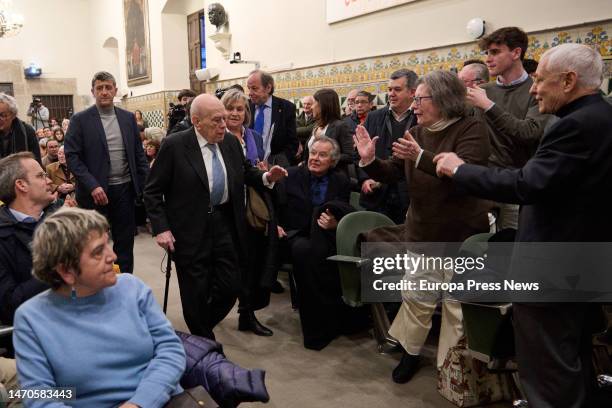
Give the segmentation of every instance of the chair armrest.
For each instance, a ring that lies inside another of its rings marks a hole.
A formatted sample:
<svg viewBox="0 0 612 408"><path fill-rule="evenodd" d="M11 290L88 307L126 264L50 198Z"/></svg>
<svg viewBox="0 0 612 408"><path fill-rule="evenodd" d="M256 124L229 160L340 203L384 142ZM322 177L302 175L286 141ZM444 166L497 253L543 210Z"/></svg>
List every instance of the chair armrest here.
<svg viewBox="0 0 612 408"><path fill-rule="evenodd" d="M4 326L0 325L0 337L5 336L11 335L13 331L13 326Z"/></svg>
<svg viewBox="0 0 612 408"><path fill-rule="evenodd" d="M482 307L498 309L500 313L502 316L508 314L510 310L511 312L512 307L512 303L486 303L470 302L466 302L454 300L449 300L451 301L455 301L464 304Z"/></svg>
<svg viewBox="0 0 612 408"><path fill-rule="evenodd" d="M371 260L364 258L356 257L344 255L334 255L329 257L328 256L327 260L341 263L347 263L355 265L357 267L361 267L368 264Z"/></svg>

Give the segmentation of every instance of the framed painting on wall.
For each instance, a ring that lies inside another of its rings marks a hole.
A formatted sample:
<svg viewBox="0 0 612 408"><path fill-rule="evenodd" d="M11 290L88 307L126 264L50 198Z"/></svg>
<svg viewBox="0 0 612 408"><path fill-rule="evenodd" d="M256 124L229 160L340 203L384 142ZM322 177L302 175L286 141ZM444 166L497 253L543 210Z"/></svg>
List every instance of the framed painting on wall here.
<svg viewBox="0 0 612 408"><path fill-rule="evenodd" d="M127 78L128 86L133 86L152 83L148 17L148 7L147 0L123 0L126 41L126 46L125 50Z"/></svg>

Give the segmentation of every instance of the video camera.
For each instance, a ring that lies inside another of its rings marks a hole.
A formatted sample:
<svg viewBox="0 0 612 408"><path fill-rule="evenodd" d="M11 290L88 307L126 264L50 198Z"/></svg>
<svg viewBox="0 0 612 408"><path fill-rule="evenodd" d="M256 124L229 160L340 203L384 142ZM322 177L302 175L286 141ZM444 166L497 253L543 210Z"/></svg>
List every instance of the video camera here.
<svg viewBox="0 0 612 408"><path fill-rule="evenodd" d="M184 105L180 104L175 104L171 102L169 105L168 117L170 121L178 122L184 118L186 114L186 110Z"/></svg>
<svg viewBox="0 0 612 408"><path fill-rule="evenodd" d="M31 108L36 109L37 109L42 106L42 102L40 98L34 97L30 105Z"/></svg>

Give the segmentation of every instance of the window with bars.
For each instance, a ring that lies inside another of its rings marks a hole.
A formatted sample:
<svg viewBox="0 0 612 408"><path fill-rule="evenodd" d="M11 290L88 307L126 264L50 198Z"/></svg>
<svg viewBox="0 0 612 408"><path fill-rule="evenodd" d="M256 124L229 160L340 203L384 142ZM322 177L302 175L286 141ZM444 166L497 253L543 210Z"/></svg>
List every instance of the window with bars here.
<svg viewBox="0 0 612 408"><path fill-rule="evenodd" d="M14 96L14 94L13 83L7 82L9 83L0 83L0 92L13 96Z"/></svg>
<svg viewBox="0 0 612 408"><path fill-rule="evenodd" d="M61 123L63 117L70 118L73 113L73 95L33 95L33 98L40 98L43 105L49 109L49 118L56 118L59 123Z"/></svg>

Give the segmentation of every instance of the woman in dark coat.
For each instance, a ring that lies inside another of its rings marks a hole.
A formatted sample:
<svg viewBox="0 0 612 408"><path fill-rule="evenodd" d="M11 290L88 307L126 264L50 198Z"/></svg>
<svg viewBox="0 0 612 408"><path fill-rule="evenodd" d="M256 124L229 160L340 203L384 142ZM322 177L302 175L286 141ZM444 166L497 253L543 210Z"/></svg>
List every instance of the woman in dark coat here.
<svg viewBox="0 0 612 408"><path fill-rule="evenodd" d="M247 259L242 261L242 289L239 298L239 331L250 331L259 336L270 336L274 333L258 321L253 311L267 307L270 297L270 289L276 277L274 269L276 265L274 261L277 240L276 225L273 221L267 224L267 230L274 232L266 234L247 225L248 242ZM242 145L245 156L251 164L267 171L267 165L264 161L264 153L262 135L247 127L251 119L251 114L247 96L241 91L237 89L228 89L221 99L227 112L227 131L236 136ZM274 211L269 191L259 191L260 195L267 205L268 210L272 216Z"/></svg>

